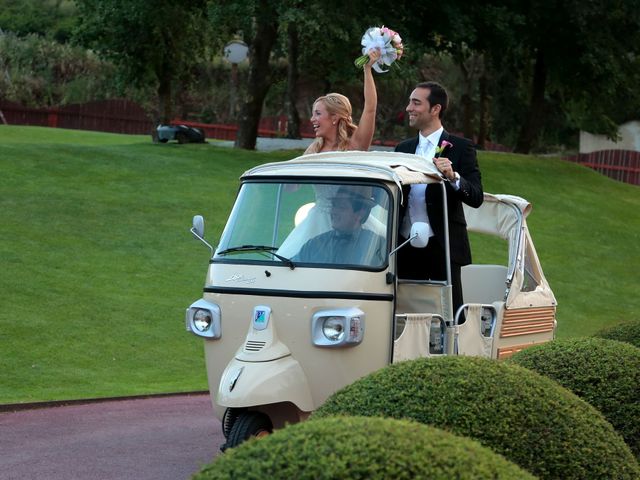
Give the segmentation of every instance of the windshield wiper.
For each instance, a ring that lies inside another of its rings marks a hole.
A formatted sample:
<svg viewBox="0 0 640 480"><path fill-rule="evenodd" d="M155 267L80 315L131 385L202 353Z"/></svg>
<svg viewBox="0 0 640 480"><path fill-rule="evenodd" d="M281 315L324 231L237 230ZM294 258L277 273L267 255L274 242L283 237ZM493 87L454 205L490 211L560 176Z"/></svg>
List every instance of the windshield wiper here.
<svg viewBox="0 0 640 480"><path fill-rule="evenodd" d="M293 270L295 266L294 262L290 259L274 252L279 249L278 247L259 245L243 245L241 246L228 248L216 253L218 255L223 256L231 253L252 251L259 252L269 252L269 254L277 258L281 261L287 265Z"/></svg>

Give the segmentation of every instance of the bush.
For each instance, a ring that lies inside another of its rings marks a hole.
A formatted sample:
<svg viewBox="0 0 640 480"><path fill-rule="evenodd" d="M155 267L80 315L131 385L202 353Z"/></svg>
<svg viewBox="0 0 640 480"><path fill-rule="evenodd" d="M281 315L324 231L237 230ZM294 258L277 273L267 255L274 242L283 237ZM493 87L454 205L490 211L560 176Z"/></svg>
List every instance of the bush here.
<svg viewBox="0 0 640 480"><path fill-rule="evenodd" d="M598 332L596 332L594 336L612 340L615 340L632 344L636 347L640 348L640 321L627 321L602 330Z"/></svg>
<svg viewBox="0 0 640 480"><path fill-rule="evenodd" d="M526 349L513 356L509 361L535 371L556 381L598 409L622 436L636 456L640 458L640 349L625 343L599 338L581 338L566 340L558 340Z"/></svg>
<svg viewBox="0 0 640 480"><path fill-rule="evenodd" d="M421 359L393 364L363 378L335 393L311 417L318 418L334 415L359 415L414 419L476 440L537 476L550 479L636 479L640 478L640 467L626 444L598 411L553 381L517 365L470 357L442 357L429 359Z"/></svg>
<svg viewBox="0 0 640 480"><path fill-rule="evenodd" d="M354 417L335 417L305 422L284 428L267 437L249 441L229 450L194 476L194 480L239 478L243 479L290 479L313 478L356 479L413 479L418 478L441 479L533 479L534 477L502 457L472 440L459 437L438 429L410 421L376 418Z"/></svg>

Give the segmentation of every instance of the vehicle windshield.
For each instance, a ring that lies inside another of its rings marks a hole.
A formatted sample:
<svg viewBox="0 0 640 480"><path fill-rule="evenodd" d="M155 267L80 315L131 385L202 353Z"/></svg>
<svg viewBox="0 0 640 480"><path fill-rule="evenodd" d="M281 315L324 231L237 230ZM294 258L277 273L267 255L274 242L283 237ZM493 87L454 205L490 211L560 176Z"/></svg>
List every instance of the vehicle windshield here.
<svg viewBox="0 0 640 480"><path fill-rule="evenodd" d="M379 185L360 183L269 183L247 182L241 188L214 257L214 261L237 262L282 262L291 267L310 265L328 267L372 269L381 269L387 265L389 212L390 199L388 190Z"/></svg>

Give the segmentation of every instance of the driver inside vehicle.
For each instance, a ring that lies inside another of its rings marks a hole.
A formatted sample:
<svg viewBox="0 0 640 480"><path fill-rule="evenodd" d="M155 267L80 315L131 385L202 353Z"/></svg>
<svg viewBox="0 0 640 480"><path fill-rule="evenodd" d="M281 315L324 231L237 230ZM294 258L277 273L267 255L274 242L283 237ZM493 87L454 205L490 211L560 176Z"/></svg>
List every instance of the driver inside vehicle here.
<svg viewBox="0 0 640 480"><path fill-rule="evenodd" d="M332 229L317 236L306 242L293 260L300 262L373 266L382 266L384 262L386 253L386 243L383 237L363 227L375 203L372 194L372 188L368 186L344 185L337 190L335 196L331 198L331 205L329 215Z"/></svg>

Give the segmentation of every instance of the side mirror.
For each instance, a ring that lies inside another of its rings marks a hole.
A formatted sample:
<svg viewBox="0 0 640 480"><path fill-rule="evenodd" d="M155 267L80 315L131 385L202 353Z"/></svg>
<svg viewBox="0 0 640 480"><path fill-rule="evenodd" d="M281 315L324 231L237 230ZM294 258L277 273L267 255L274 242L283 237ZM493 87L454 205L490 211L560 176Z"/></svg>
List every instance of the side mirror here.
<svg viewBox="0 0 640 480"><path fill-rule="evenodd" d="M192 232L199 237L202 238L204 237L204 220L203 216L199 215L195 215L193 218L192 225Z"/></svg>
<svg viewBox="0 0 640 480"><path fill-rule="evenodd" d="M418 248L425 248L429 242L429 238L434 234L429 224L425 222L416 222L412 224L410 238L410 242L413 247Z"/></svg>
<svg viewBox="0 0 640 480"><path fill-rule="evenodd" d="M209 248L211 253L211 257L213 256L215 248L211 245L204 239L204 219L202 215L197 215L193 217L192 223L192 227L190 231L195 238L199 240Z"/></svg>
<svg viewBox="0 0 640 480"><path fill-rule="evenodd" d="M424 248L427 246L430 236L434 235L432 228L427 222L416 222L412 224L410 235L408 239L399 245L389 253L390 256L396 253L401 248L409 243L416 248Z"/></svg>

